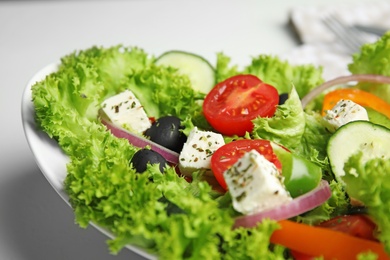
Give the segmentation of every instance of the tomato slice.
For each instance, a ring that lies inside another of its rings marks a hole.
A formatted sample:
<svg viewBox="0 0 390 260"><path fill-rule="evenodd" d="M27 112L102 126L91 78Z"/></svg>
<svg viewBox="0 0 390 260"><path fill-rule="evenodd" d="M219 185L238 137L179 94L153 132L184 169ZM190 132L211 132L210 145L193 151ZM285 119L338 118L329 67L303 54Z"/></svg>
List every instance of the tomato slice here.
<svg viewBox="0 0 390 260"><path fill-rule="evenodd" d="M252 120L258 117L270 117L274 115L279 101L278 91L274 87L263 82L257 77L253 75L245 74L247 75L237 75L217 84L209 93L206 97L203 104L203 110L205 117L212 127L219 132L225 135L234 135L243 136L247 132L251 132L253 128Z"/></svg>
<svg viewBox="0 0 390 260"><path fill-rule="evenodd" d="M290 250L290 252L294 260L313 260L318 259L318 257L312 256L302 253L298 251Z"/></svg>
<svg viewBox="0 0 390 260"><path fill-rule="evenodd" d="M350 235L361 238L376 241L378 241L376 237L375 238L376 225L373 221L366 216L362 214L356 214L352 215L345 215L336 217L321 223L317 226L323 227L334 230L349 234Z"/></svg>
<svg viewBox="0 0 390 260"><path fill-rule="evenodd" d="M275 165L280 171L281 167L281 163L273 151L272 147L270 142L266 140L256 139L244 139L231 142L221 147L215 151L211 158L211 168L216 179L223 189L227 190L227 185L223 177L223 173L242 157L245 153L250 151L254 149L264 156L267 160L275 164Z"/></svg>

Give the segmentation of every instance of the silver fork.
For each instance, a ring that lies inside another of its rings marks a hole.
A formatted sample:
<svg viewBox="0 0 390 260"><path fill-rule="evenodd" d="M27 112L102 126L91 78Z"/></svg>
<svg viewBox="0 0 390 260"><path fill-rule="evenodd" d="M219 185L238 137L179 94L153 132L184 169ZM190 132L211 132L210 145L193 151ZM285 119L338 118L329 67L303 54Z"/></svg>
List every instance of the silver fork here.
<svg viewBox="0 0 390 260"><path fill-rule="evenodd" d="M362 45L368 42L367 37L361 32L357 29L352 26L347 25L339 18L337 14L328 14L323 16L322 21L325 26L332 32L343 45L345 47L345 51L349 54L352 54L359 51Z"/></svg>

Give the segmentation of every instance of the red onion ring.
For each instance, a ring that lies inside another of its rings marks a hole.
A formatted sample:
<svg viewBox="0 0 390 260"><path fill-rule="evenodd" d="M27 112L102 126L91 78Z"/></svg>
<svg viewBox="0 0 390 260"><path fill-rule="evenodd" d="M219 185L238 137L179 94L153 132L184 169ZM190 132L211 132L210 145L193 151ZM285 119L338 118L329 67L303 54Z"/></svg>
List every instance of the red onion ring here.
<svg viewBox="0 0 390 260"><path fill-rule="evenodd" d="M139 148L143 148L149 145L153 151L160 153L169 163L175 164L175 165L179 163L179 154L156 143L148 139L136 134L134 134L120 127L113 125L109 120L102 116L100 118L102 123L108 128L113 135L119 138L124 138L128 140L131 144Z"/></svg>
<svg viewBox="0 0 390 260"><path fill-rule="evenodd" d="M233 228L243 227L248 228L254 227L258 225L263 219L270 219L278 221L291 218L306 212L313 209L318 206L322 204L330 198L332 193L328 181L322 180L316 188L311 191L300 196L295 198L290 202L272 209L264 211L250 215L241 216L236 218Z"/></svg>
<svg viewBox="0 0 390 260"><path fill-rule="evenodd" d="M304 97L303 97L301 101L303 109L304 108L305 108L309 102L311 102L314 98L325 90L336 85L345 84L351 82L368 82L386 84L390 84L390 77L381 75L367 74L355 74L351 75L338 77L329 81L325 82L319 86L315 88Z"/></svg>

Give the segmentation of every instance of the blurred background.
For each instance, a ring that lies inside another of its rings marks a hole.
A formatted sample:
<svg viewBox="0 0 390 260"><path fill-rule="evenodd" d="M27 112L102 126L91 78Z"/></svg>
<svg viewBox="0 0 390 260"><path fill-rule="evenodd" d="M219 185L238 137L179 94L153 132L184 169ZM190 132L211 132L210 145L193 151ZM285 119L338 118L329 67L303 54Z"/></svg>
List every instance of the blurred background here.
<svg viewBox="0 0 390 260"><path fill-rule="evenodd" d="M109 252L106 243L107 237L94 228L82 229L75 224L72 209L63 201L49 184L38 167L24 135L20 111L22 94L29 79L41 68L76 50L98 45L108 46L120 44L140 47L154 55L173 49L180 49L200 54L213 63L217 52L223 52L232 57L232 63L245 66L252 57L262 53L278 55L297 63L311 62L325 65L329 76L347 73L345 65L351 57L334 44L335 38L330 36L330 31L320 33L325 28L318 25L318 12L325 9L345 10L345 20L351 22L376 23L383 22L383 27L390 26L389 4L383 1L345 0L298 0L294 1L222 0L133 0L33 1L0 1L0 184L0 259L16 260L73 259L142 259L138 254L125 249L114 257Z"/></svg>

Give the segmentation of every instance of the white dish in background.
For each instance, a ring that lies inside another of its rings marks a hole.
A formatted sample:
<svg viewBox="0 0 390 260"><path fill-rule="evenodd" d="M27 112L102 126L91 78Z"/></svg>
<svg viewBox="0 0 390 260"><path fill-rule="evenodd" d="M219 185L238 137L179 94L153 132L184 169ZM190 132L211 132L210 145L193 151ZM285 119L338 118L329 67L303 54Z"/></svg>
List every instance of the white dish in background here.
<svg viewBox="0 0 390 260"><path fill-rule="evenodd" d="M54 63L45 67L36 73L28 83L24 91L22 99L22 106L21 111L22 115L22 119L25 135L36 162L41 171L50 184L59 195L70 207L69 198L64 189L63 183L67 173L66 165L69 161L69 159L60 148L55 140L50 138L46 133L39 129L35 121L35 113L32 98L31 87L37 82L44 79L45 76L56 71L58 64ZM147 259L155 259L156 257L134 246L127 246L127 248ZM113 238L113 234L93 223L90 224L110 238Z"/></svg>
<svg viewBox="0 0 390 260"><path fill-rule="evenodd" d="M298 47L294 49L290 52L284 55L279 56L288 61L292 64L300 65L307 64L311 64L317 66L322 66L323 70L323 76L325 80L330 80L335 78L341 76L349 75L348 64L352 61L352 57L343 53L342 51L338 51L339 45L330 43L328 44L305 44Z"/></svg>
<svg viewBox="0 0 390 260"><path fill-rule="evenodd" d="M383 28L390 28L390 19L389 15L390 9L390 2L387 0L375 0L377 1L356 2L355 4L345 3L334 4L313 6L303 6L305 5L294 7L290 12L290 20L301 40L305 44L331 43L337 41L335 36L321 21L322 17L330 13L337 14L342 21L347 25L356 25L377 26ZM366 34L367 41L370 42L377 40L377 36L372 34Z"/></svg>
<svg viewBox="0 0 390 260"><path fill-rule="evenodd" d="M375 0L377 1L357 2L351 5L350 3L326 4L314 6L312 5L303 5L294 7L290 11L289 18L290 22L303 45L288 53L283 57L295 64L303 64L310 63L323 66L323 75L326 81L339 76L349 75L348 64L352 61L352 57L345 53L345 49L341 43L331 31L321 22L321 18L330 14L337 14L342 21L347 25L351 26L355 25L372 26L377 26L383 28L390 28L390 2L387 0ZM379 36L374 34L363 33L368 44L377 41Z"/></svg>

